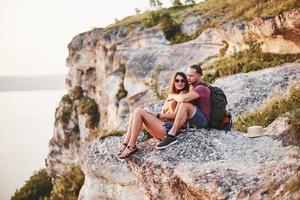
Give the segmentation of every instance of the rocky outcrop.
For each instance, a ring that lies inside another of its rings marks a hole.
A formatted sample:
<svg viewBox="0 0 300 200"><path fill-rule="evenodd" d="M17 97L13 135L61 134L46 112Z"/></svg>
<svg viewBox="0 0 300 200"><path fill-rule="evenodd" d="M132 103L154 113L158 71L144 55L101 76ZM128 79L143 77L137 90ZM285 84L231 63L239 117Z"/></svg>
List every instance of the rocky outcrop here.
<svg viewBox="0 0 300 200"><path fill-rule="evenodd" d="M80 193L78 200L93 200L112 199L125 200L129 199L136 200L141 200L145 198L142 188L139 187L137 178L126 165L126 164L118 160L115 155L117 148L120 144L121 137L114 136L99 140L95 140L91 142L85 153L83 157L83 163L81 167L85 174L85 181Z"/></svg>
<svg viewBox="0 0 300 200"><path fill-rule="evenodd" d="M208 34L210 35L214 35L214 41L225 41L228 45L227 54L232 54L248 48L250 43L254 42L261 43L261 48L263 52L278 53L278 54L295 53L300 53L300 13L300 8L297 8L278 15L274 17L256 18L248 22L244 21L238 22L235 21L226 23L219 26L215 29L206 29L200 38ZM192 16L186 19L182 24L182 31L186 34L191 35L195 33L195 31L209 21L209 17L204 17L201 15L197 16Z"/></svg>
<svg viewBox="0 0 300 200"><path fill-rule="evenodd" d="M161 30L145 30L122 38L115 36L112 40L107 40L107 36L103 30L96 29L92 31L76 36L69 45L69 56L67 60L67 65L70 69L67 79L69 90L79 85L87 95L98 103L100 112L102 116L98 128L110 130L116 129L119 125L125 122L121 120L122 110L131 102L127 101L120 104L117 94L120 90L120 84L124 84L124 88L127 92L127 99L132 99L136 95L150 90L147 84L157 69L161 70L158 79L163 81L158 83L159 85L166 86L170 79L170 75L177 71L184 71L185 67L203 60L209 56L217 56L222 45L221 43L200 43L197 41L192 41L185 43L169 46ZM125 72L120 70L122 66L125 66Z"/></svg>
<svg viewBox="0 0 300 200"><path fill-rule="evenodd" d="M69 45L69 54L67 61L69 72L66 81L69 91L67 97L63 98L57 110L53 137L49 144L49 152L46 162L48 171L53 178L63 174L66 165L79 165L85 174L85 182L80 192L79 200L112 199L252 199L291 199L290 194L286 192L285 185L296 172L300 165L298 157L299 148L290 146L284 147L281 140L274 140L274 136L265 136L254 139L247 138L239 133L210 130L187 131L179 136L179 144L162 151L155 150L156 140L152 139L141 144L141 150L124 163L114 157L122 137L112 136L99 140L100 131L104 133L126 128L129 113L137 105L148 105L155 110L160 110L162 102L157 99L150 82L156 77L156 85L163 89L167 86L172 74L176 71L185 71L186 67L218 56L225 40L229 45L227 54L247 48L249 39L264 43L262 47L264 52L300 53L298 43L292 38L297 38L299 33L299 8L273 18L265 19L256 19L250 22L228 23L221 27L208 29L195 39L181 44L170 45L162 31L157 28L146 28L140 23L95 29L75 36ZM219 79L214 83L224 90L228 97L228 109L235 116L261 105L272 92L280 90L284 94L290 81L300 79L299 63L289 63L280 66L246 74L239 74ZM182 29L187 33L191 33L199 26L204 23L206 19L199 20L195 18L184 23ZM101 114L93 119L90 112L82 113L90 107L81 101L87 98L94 102L93 110ZM276 43L279 49L272 48ZM278 38L283 38L278 45ZM284 45L290 45L288 49Z"/></svg>
<svg viewBox="0 0 300 200"><path fill-rule="evenodd" d="M229 45L228 52L230 54L242 50L248 46L247 43L254 41L261 44L261 48L263 52L277 53L281 54L292 53L300 53L300 9L298 8L278 15L274 17L264 18L257 18L249 22L245 22L229 23L222 26L218 29L218 32L222 38L222 40L226 41Z"/></svg>
<svg viewBox="0 0 300 200"><path fill-rule="evenodd" d="M286 91L290 83L300 79L300 63L287 63L280 66L275 67L247 73L242 73L218 79L215 81L214 85L222 88L227 96L228 104L228 110L232 113L233 117L235 117L258 107L262 105L268 98L276 93L279 94L284 94Z"/></svg>
<svg viewBox="0 0 300 200"><path fill-rule="evenodd" d="M148 83L152 78L158 68L161 72L155 75L161 80L158 84L163 88L166 87L170 79L170 75L175 71L185 71L186 67L192 64L201 62L205 60L219 56L219 51L223 46L222 40L229 44L227 52L228 54L248 48L247 42L251 41L262 42L262 49L264 52L283 53L300 53L300 47L298 42L299 33L300 9L294 9L272 18L265 19L259 18L249 22L242 22L228 23L215 29L208 29L202 33L199 37L191 41L174 45L170 45L166 39L163 32L156 28L147 29L142 24L126 25L118 26L105 29L97 29L75 36L69 45L69 55L67 59L67 65L69 68L69 73L66 81L70 90L79 85L88 96L96 101L99 106L99 110L102 116L98 127L110 131L115 129L125 122L123 117L133 101L127 101L146 91L155 96L149 89ZM189 33L204 23L205 19L198 19L194 17L183 22L182 29ZM116 98L121 89L127 90L127 95L120 104L120 99ZM125 88L119 88L122 84Z"/></svg>
<svg viewBox="0 0 300 200"><path fill-rule="evenodd" d="M299 147L283 147L281 143L268 136L252 139L235 132L229 132L203 129L196 131L190 131L180 134L179 143L164 150L155 150L157 140L152 139L141 144L140 150L124 163L118 160L115 156L121 137L109 137L102 140L96 140L91 144L83 166L86 176L86 181L80 193L80 199L177 199L291 199L284 191L284 185L294 174L296 169L300 166L299 156ZM92 198L86 198L89 194L93 194Z"/></svg>
<svg viewBox="0 0 300 200"><path fill-rule="evenodd" d="M121 137L109 137L102 140L96 140L90 144L88 152L83 159L84 161L82 166L86 175L86 182L80 194L80 199L126 199L125 195L132 195L129 199L265 199L290 199L290 194L285 191L284 185L294 176L296 169L300 164L298 158L299 148L290 146L284 147L281 139L287 131L275 131L274 125L270 125L268 135L254 139L248 138L236 132L228 132L213 130L190 131L186 133L182 133L179 138L179 144L165 150L159 151L154 148L158 141L153 139L141 144L141 150L135 154L125 163L117 159L115 154L120 144ZM299 64L293 63L277 67L244 74L239 74L219 79L216 84L224 89L229 99L229 107L234 114L239 114L251 110L251 105L260 106L271 92L285 92L289 81L293 82L300 78ZM124 178L129 176L128 181L124 183ZM273 132L278 132L275 138ZM126 192L134 190L134 193Z"/></svg>

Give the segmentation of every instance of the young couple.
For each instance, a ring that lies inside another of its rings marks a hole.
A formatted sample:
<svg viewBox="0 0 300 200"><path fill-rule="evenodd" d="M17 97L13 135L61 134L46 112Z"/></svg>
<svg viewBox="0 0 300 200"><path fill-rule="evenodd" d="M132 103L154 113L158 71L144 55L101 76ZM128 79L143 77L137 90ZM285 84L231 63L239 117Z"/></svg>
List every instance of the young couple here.
<svg viewBox="0 0 300 200"><path fill-rule="evenodd" d="M198 65L192 65L187 69L187 73L177 72L172 79L170 83L170 92L166 100L162 109L162 112L157 114L139 107L136 108L131 114L128 129L124 140L122 146L117 153L117 156L122 159L126 158L137 150L136 142L143 126L147 129L152 136L162 141L160 141L156 148L161 149L168 147L168 146L177 142L176 134L186 122L198 128L205 128L208 126L208 122L211 111L211 106L210 89L202 84L202 68Z"/></svg>

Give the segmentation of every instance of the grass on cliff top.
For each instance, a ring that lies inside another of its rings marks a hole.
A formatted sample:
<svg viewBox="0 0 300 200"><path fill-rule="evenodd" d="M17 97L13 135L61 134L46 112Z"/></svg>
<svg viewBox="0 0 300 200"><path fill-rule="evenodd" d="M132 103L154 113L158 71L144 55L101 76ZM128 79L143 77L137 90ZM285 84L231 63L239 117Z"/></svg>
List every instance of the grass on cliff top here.
<svg viewBox="0 0 300 200"><path fill-rule="evenodd" d="M245 114L238 117L234 123L235 125L235 129L242 132L246 132L247 128L254 125L259 125L263 127L266 127L273 122L276 118L285 113L290 112L292 113L290 120L292 130L298 134L297 129L299 132L299 127L300 127L299 123L300 119L296 116L299 116L300 102L300 88L298 84L294 84L289 87L288 94L286 97L282 95L276 95L271 98L261 107L251 112Z"/></svg>
<svg viewBox="0 0 300 200"><path fill-rule="evenodd" d="M167 8L161 8L155 12L160 12L169 13L175 20L180 22L189 16L200 14L203 16L214 18L219 22L225 22L231 20L250 20L256 17L274 16L280 13L291 9L300 7L300 3L299 0L238 0L207 0L198 4L190 5L186 5ZM141 22L145 19L150 15L151 11L146 11L146 12L131 16L129 16L111 25L111 26L126 25L133 23Z"/></svg>
<svg viewBox="0 0 300 200"><path fill-rule="evenodd" d="M220 77L231 75L242 72L246 73L248 72L276 66L288 62L294 62L300 59L300 54L284 54L264 53L262 52L259 44L255 43L250 45L250 48L243 51L238 52L231 56L221 58L215 61L207 67L206 66L207 70L204 70L204 80L211 83L217 78Z"/></svg>
<svg viewBox="0 0 300 200"><path fill-rule="evenodd" d="M160 26L166 35L167 39L171 41L171 43L178 43L187 41L195 38L201 34L206 29L210 27L214 27L220 24L233 20L233 21L244 20L250 20L256 17L261 17L274 16L284 11L300 7L300 0L242 0L207 0L198 4L178 6L167 8L163 8L153 11L147 11L143 13L127 17L107 27L110 28L123 25L131 25L137 23L144 23L147 27ZM181 33L180 26L184 19L188 18L190 16L195 16L200 15L204 18L208 18L208 20L198 29L194 35L188 36Z"/></svg>

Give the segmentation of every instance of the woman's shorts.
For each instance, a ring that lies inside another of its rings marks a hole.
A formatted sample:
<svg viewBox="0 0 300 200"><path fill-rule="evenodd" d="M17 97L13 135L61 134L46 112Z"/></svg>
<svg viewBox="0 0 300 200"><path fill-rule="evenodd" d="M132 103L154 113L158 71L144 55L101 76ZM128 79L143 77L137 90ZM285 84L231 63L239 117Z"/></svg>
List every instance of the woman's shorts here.
<svg viewBox="0 0 300 200"><path fill-rule="evenodd" d="M173 126L173 122L164 122L163 127L164 125L165 133L166 135L172 127Z"/></svg>
<svg viewBox="0 0 300 200"><path fill-rule="evenodd" d="M164 122L163 127L164 125L165 133L166 134L169 132L173 125L173 122ZM186 124L185 126L184 124L177 132L183 131L182 130L187 128Z"/></svg>

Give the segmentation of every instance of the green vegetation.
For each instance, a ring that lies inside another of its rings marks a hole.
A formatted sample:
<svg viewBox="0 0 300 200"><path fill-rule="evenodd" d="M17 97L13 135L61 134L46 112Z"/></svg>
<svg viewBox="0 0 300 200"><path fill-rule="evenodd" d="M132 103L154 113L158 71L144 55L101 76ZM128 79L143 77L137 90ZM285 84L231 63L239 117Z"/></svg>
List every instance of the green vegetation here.
<svg viewBox="0 0 300 200"><path fill-rule="evenodd" d="M98 139L104 139L105 137L112 136L117 136L122 135L126 133L126 130L115 130L108 132L108 131L103 129L99 130L100 129L93 129L95 130L91 130L89 136L88 134L88 138L86 138L86 141L91 141L97 138Z"/></svg>
<svg viewBox="0 0 300 200"><path fill-rule="evenodd" d="M84 182L84 175L80 168L77 166L70 166L65 174L58 178L55 182L53 186L53 189L51 193L51 197L47 199L49 200L77 200L78 198L79 192Z"/></svg>
<svg viewBox="0 0 300 200"><path fill-rule="evenodd" d="M79 103L77 107L79 113L84 115L85 114L86 114L88 118L87 117L86 127L91 128L95 128L98 124L100 119L100 115L98 111L98 106L94 100L90 98L86 97L79 97ZM71 100L69 95L68 94L63 96L60 102L60 106L56 109L55 116L55 124L60 123L65 127L67 126L71 118L72 113L74 109L74 102ZM74 132L80 133L79 132L79 127L74 127Z"/></svg>
<svg viewBox="0 0 300 200"><path fill-rule="evenodd" d="M282 64L288 62L293 62L300 59L300 54L284 54L264 53L261 51L260 44L254 43L250 44L250 48L239 52L231 56L221 58L212 63L210 67L214 70L204 71L204 80L211 83L217 78L220 77L234 74L242 72L246 73L247 72L254 71Z"/></svg>
<svg viewBox="0 0 300 200"><path fill-rule="evenodd" d="M299 129L300 125L299 118L299 110L296 112L294 111L300 108L300 90L299 86L294 85L289 88L289 93L287 97L280 95L275 96L268 101L264 106L246 114L238 117L235 122L235 126L236 130L240 131L245 132L249 126L258 125L265 127L272 123L274 120L282 114L289 112L293 113L290 119L291 127L292 127L292 131L299 134Z"/></svg>
<svg viewBox="0 0 300 200"><path fill-rule="evenodd" d="M229 45L226 41L222 40L223 47L219 50L220 56L223 57L224 57L227 50L229 46Z"/></svg>
<svg viewBox="0 0 300 200"><path fill-rule="evenodd" d="M73 108L72 101L70 98L69 94L65 95L61 98L60 105L56 110L55 115L55 123L56 125L59 121L63 126L64 127L66 127L70 120Z"/></svg>
<svg viewBox="0 0 300 200"><path fill-rule="evenodd" d="M168 94L167 90L163 89L161 89L159 85L160 85L159 82L159 75L161 70L159 65L158 67L155 68L153 73L152 73L150 81L149 81L145 84L150 87L150 88L154 93L158 99L162 100L166 99Z"/></svg>
<svg viewBox="0 0 300 200"><path fill-rule="evenodd" d="M80 114L87 115L86 127L90 128L94 128L97 127L98 124L100 119L100 115L98 110L98 106L96 102L92 99L88 97L84 97L82 98L81 98L77 109Z"/></svg>
<svg viewBox="0 0 300 200"><path fill-rule="evenodd" d="M78 198L79 192L84 182L84 175L80 168L76 166L69 166L67 172L56 180L54 184L52 184L51 177L48 176L46 169L42 169L34 173L20 190L16 190L15 194L11 198L11 200L77 200Z"/></svg>
<svg viewBox="0 0 300 200"><path fill-rule="evenodd" d="M108 136L114 136L123 135L128 131L124 130L112 130L114 131L102 133L99 137L101 139L103 139Z"/></svg>
<svg viewBox="0 0 300 200"><path fill-rule="evenodd" d="M47 174L46 169L41 169L33 174L26 182L21 188L22 189L17 190L11 198L11 200L40 200L50 196L51 191L53 187L51 180L51 179Z"/></svg>
<svg viewBox="0 0 300 200"><path fill-rule="evenodd" d="M193 4L193 1L186 1L185 4L191 3L191 5L182 5L178 1L174 1L173 7L167 8L161 8L155 11L149 11L133 16L128 17L110 26L111 27L125 25L143 22L147 27L162 26L163 29L166 36L173 44L187 41L199 36L204 30L210 27L214 27L220 24L230 21L250 20L256 17L261 17L274 16L284 11L291 10L289 9L300 7L300 0L249 0L241 2L240 0L207 0L198 4ZM180 28L181 23L187 18L191 16L196 16L201 14L202 18L207 18L207 20L193 36L187 36L181 33ZM160 7L161 6L160 1L154 0L152 5Z"/></svg>
<svg viewBox="0 0 300 200"><path fill-rule="evenodd" d="M124 81L126 72L126 68L125 65L120 65L119 71L122 73L121 80L122 80L119 85L119 89L116 95L116 97L118 100L119 102L123 97L124 99L127 95L129 93L125 90L124 85Z"/></svg>
<svg viewBox="0 0 300 200"><path fill-rule="evenodd" d="M179 23L173 18L172 18L170 13L165 11L157 10L159 11L154 11L150 12L148 17L142 21L148 27L152 27L158 25L165 35L167 40L171 41L172 44L180 43L186 41L191 40L193 36L189 36L182 33L180 27L180 23Z"/></svg>
<svg viewBox="0 0 300 200"><path fill-rule="evenodd" d="M289 179L284 189L286 191L284 192L288 192L293 196L291 197L296 197L294 198L290 198L293 199L299 199L300 195L300 166L296 171L293 177Z"/></svg>

